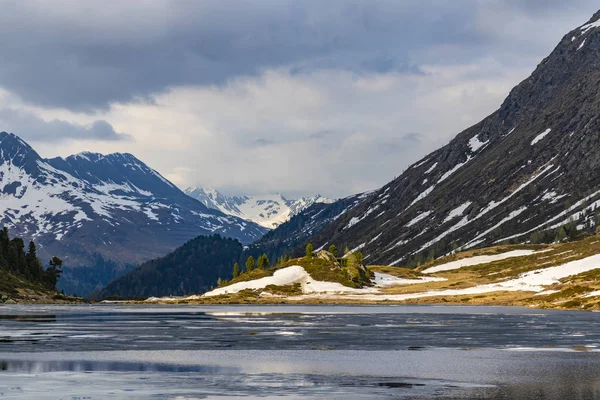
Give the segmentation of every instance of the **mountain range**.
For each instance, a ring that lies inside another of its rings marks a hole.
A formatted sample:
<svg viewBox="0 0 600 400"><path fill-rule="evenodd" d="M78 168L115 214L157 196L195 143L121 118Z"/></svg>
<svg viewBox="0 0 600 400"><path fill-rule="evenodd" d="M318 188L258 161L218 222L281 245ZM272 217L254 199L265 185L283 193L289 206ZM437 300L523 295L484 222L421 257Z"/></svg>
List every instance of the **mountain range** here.
<svg viewBox="0 0 600 400"><path fill-rule="evenodd" d="M209 189L191 189L185 194L153 170L129 154L102 155L85 153L62 159L43 160L23 141L11 134L0 133L1 218L22 236L35 238L45 250L67 255L66 260L83 260L101 252L106 257L131 264L161 256L194 236L214 234L236 238L248 246L240 257L267 253L272 260L283 254L298 255L309 242L318 250L330 245L364 253L365 262L372 265L415 266L432 259L459 251L499 244L533 242L567 226L566 231L593 231L599 220L600 186L600 11L587 22L565 35L550 55L539 64L533 73L510 92L498 110L459 134L445 146L433 152L411 166L397 178L375 191L351 196L332 202L325 200L301 200L299 208L314 203L298 213L283 196L227 197ZM188 264L196 271L203 271L211 266L201 257ZM149 270L162 272L160 263L153 266ZM136 273L136 280L144 280L144 274ZM204 279L202 286L214 283Z"/></svg>
<svg viewBox="0 0 600 400"><path fill-rule="evenodd" d="M43 159L24 141L12 133L0 132L0 224L9 227L12 234L35 240L39 248L38 252L43 260L58 254L64 259L66 267L89 266L97 265L99 257L114 262L118 265L133 265L168 253L188 240L201 235L219 234L237 239L247 244L261 237L267 230L252 222L207 207L199 201L188 196L157 172L132 155L118 153L106 155L86 152L63 158Z"/></svg>
<svg viewBox="0 0 600 400"><path fill-rule="evenodd" d="M225 214L239 217L252 222L269 229L273 229L314 204L319 203L329 204L334 202L334 200L324 197L319 194L311 197L305 197L295 200L289 200L280 194L273 194L249 196L226 196L212 188L188 187L184 192L190 196L198 200L211 209L219 210Z"/></svg>

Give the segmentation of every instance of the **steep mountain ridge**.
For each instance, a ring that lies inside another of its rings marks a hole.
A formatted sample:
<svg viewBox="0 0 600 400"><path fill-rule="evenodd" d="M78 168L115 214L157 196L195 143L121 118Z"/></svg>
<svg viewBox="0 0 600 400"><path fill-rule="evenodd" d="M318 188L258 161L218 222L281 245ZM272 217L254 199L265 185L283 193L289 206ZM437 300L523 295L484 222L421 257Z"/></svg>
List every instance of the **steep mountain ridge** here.
<svg viewBox="0 0 600 400"><path fill-rule="evenodd" d="M267 230L255 224L211 209L186 195L157 172L130 154L109 154L83 153L65 158L43 159L26 143L15 135L3 131L0 135L0 223L10 228L12 232L27 239L34 239L40 246L39 251L43 258L56 254L64 258L66 267L95 265L98 256L124 264L136 264L167 253L191 238L217 233L249 243L260 237Z"/></svg>
<svg viewBox="0 0 600 400"><path fill-rule="evenodd" d="M190 187L185 190L185 193L201 202L209 208L219 210L225 214L239 217L256 223L268 229L272 229L289 220L290 218L316 203L323 203L328 204L334 202L334 200L324 197L319 194L311 197L303 197L297 200L289 200L280 194L271 194L251 196L226 196L212 188L206 188Z"/></svg>
<svg viewBox="0 0 600 400"><path fill-rule="evenodd" d="M555 228L573 219L581 230L593 225L593 214L600 203L600 85L600 11L589 22L565 35L553 52L541 62L531 76L514 88L498 110L477 124L459 134L448 144L413 165L397 178L306 240L319 247L332 243L363 251L368 263L398 265L448 253L456 249L465 249L509 241L526 242L532 232Z"/></svg>

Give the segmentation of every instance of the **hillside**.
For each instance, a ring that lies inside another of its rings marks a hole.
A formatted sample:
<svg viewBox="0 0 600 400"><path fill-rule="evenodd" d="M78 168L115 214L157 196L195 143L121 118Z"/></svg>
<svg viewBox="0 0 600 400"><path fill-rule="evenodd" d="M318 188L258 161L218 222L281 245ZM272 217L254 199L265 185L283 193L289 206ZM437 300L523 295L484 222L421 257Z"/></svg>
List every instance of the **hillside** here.
<svg viewBox="0 0 600 400"><path fill-rule="evenodd" d="M134 265L165 254L198 235L221 234L248 243L260 238L266 229L251 222L210 209L188 196L154 170L130 154L112 154L82 153L65 158L43 159L26 143L16 135L2 132L0 136L0 225L8 226L16 234L28 240L33 239L39 244L40 255L45 259L54 254L63 254L67 275L72 267L89 267L91 277L95 275L96 266L112 262L116 266L110 270L121 271L125 265ZM65 290L72 293L79 286L72 275L65 283L71 283ZM105 281L84 282L92 287ZM111 280L115 275L105 277Z"/></svg>
<svg viewBox="0 0 600 400"><path fill-rule="evenodd" d="M404 173L340 216L327 222L308 236L301 234L305 229L301 224L289 236L301 239L295 251L300 252L305 243L311 242L318 248L334 244L339 248L361 249L369 263L387 265L416 265L451 252L504 243L524 243L545 232L572 222L579 231L593 232L598 220L595 212L600 203L600 96L598 82L600 75L600 11L588 22L565 35L551 54L541 62L531 75L512 90L499 109L480 122L457 135L449 144L430 154L407 169ZM269 234L275 237L290 227L284 225ZM309 219L310 209L304 212Z"/></svg>
<svg viewBox="0 0 600 400"><path fill-rule="evenodd" d="M31 242L25 251L25 243L22 238L16 237L11 239L7 227L0 231L0 304L29 303L46 303L79 301L80 299L71 298L57 293L56 284L61 274L61 260L55 257L47 269L37 255L35 243Z"/></svg>
<svg viewBox="0 0 600 400"><path fill-rule="evenodd" d="M228 215L236 216L255 223L265 228L271 229L275 228L314 204L328 204L335 201L319 195L310 197L305 197L295 200L290 200L279 194L272 194L252 196L226 196L214 189L208 188L189 187L184 192L190 196L198 200L208 207L212 209L218 210Z"/></svg>
<svg viewBox="0 0 600 400"><path fill-rule="evenodd" d="M237 240L224 238L218 235L201 236L189 241L168 255L147 262L112 282L96 294L98 298L104 298L112 296L130 298L143 298L153 296L185 295L186 294L204 292L215 286L219 277L231 277L233 264L239 261L243 250L242 246Z"/></svg>
<svg viewBox="0 0 600 400"><path fill-rule="evenodd" d="M369 304L373 303L398 304L411 303L497 305L515 305L546 308L600 310L600 236L596 235L576 241L547 245L505 245L462 252L427 263L416 270L396 267L370 265L366 267L359 267L360 273L353 273L335 261L329 253L322 251L310 259L305 258L291 259L272 268L253 270L207 293L181 297L150 298L146 302L171 303L233 304L248 303L270 304L275 303L334 303Z"/></svg>

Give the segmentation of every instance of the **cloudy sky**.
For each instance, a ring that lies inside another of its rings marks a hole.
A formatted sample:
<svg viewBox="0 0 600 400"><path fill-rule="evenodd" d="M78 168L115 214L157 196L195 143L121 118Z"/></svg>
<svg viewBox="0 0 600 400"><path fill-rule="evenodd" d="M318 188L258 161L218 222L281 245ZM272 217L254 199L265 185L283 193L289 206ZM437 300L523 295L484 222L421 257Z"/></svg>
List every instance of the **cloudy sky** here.
<svg viewBox="0 0 600 400"><path fill-rule="evenodd" d="M64 156L81 151L131 152L183 188L188 185L212 186L228 194L282 193L290 197L318 193L338 197L378 187L400 174L406 167L496 109L513 86L528 76L566 32L586 22L598 8L597 1L529 0L291 0L191 0L103 1L56 0L0 1L0 129L16 133L29 142L43 157Z"/></svg>

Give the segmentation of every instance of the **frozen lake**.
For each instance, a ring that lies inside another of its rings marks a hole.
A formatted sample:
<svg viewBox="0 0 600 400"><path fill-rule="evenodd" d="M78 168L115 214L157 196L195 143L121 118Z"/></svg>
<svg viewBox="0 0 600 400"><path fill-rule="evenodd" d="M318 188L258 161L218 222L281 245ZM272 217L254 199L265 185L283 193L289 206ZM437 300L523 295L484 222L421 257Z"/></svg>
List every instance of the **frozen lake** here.
<svg viewBox="0 0 600 400"><path fill-rule="evenodd" d="M162 306L140 307L104 305L98 306L0 306L0 399L223 399L240 397L322 399L600 399L600 314L496 307L408 306L371 307L365 306Z"/></svg>

